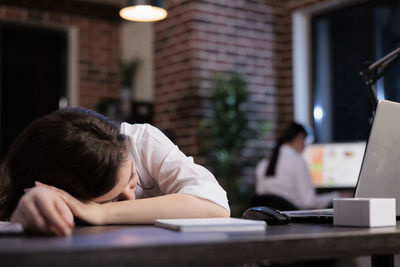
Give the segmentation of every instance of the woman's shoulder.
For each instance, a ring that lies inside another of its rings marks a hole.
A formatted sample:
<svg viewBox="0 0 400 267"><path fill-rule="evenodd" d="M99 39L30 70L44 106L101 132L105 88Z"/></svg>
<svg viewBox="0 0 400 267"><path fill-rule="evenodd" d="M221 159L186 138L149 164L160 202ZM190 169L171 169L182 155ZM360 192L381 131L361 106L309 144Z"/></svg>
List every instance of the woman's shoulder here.
<svg viewBox="0 0 400 267"><path fill-rule="evenodd" d="M280 154L279 158L281 162L282 160L286 166L288 164L292 166L301 164L305 163L304 159L301 154L294 149L289 146L282 146L281 151L280 149Z"/></svg>
<svg viewBox="0 0 400 267"><path fill-rule="evenodd" d="M121 124L120 133L129 136L137 146L141 144L145 146L151 145L154 146L159 146L164 148L167 147L169 148L175 146L162 131L156 127L152 125L147 123L141 124L130 124L125 122Z"/></svg>
<svg viewBox="0 0 400 267"><path fill-rule="evenodd" d="M146 134L152 133L156 133L160 132L156 127L152 125L147 123L141 124L138 123L132 124L126 122L122 122L120 128L120 133L131 136L140 136Z"/></svg>
<svg viewBox="0 0 400 267"><path fill-rule="evenodd" d="M301 157L301 154L295 150L295 149L288 145L282 145L280 149L280 154L285 155L287 157L292 157L296 158Z"/></svg>
<svg viewBox="0 0 400 267"><path fill-rule="evenodd" d="M136 132L144 129L148 124L143 124L135 123L133 124L125 122L122 122L120 126L120 132L126 134L128 132Z"/></svg>
<svg viewBox="0 0 400 267"><path fill-rule="evenodd" d="M260 159L257 164L257 165L255 166L260 167L267 165L269 162L269 158L265 157L261 159Z"/></svg>
<svg viewBox="0 0 400 267"><path fill-rule="evenodd" d="M261 158L263 159L259 160L257 164L255 170L257 178L258 177L264 177L265 172L267 167L269 163L269 159L267 158Z"/></svg>

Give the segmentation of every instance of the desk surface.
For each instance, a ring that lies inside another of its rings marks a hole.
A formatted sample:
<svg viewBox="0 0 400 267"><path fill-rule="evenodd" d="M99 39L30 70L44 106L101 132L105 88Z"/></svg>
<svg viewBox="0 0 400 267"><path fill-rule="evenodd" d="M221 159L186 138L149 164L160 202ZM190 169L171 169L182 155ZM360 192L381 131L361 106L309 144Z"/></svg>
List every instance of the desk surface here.
<svg viewBox="0 0 400 267"><path fill-rule="evenodd" d="M0 260L1 266L21 266L27 263L31 266L113 266L193 266L197 265L208 266L226 266L234 264L251 263L267 260L271 261L292 260L310 260L365 255L396 254L400 253L400 223L396 227L374 228L359 228L337 227L330 225L292 223L284 226L268 226L266 233L223 233L219 232L199 233L182 233L149 226L101 226L77 227L71 237L0 236Z"/></svg>

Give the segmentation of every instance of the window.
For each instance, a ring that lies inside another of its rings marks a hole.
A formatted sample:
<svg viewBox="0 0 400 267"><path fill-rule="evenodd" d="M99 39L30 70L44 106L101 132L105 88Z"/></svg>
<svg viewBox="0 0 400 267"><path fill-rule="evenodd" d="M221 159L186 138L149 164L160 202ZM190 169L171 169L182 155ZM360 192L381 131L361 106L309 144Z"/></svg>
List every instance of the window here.
<svg viewBox="0 0 400 267"><path fill-rule="evenodd" d="M371 114L366 87L358 73L362 64L368 60L374 62L398 47L400 43L400 3L396 1L367 1L326 12L310 13L310 22L306 26L310 28L310 67L310 75L308 97L309 104L301 108L309 108L307 122L313 125L315 132L315 142L320 143L356 141L367 139L370 127L369 121ZM400 102L400 63L397 63L376 83L378 99L386 99Z"/></svg>

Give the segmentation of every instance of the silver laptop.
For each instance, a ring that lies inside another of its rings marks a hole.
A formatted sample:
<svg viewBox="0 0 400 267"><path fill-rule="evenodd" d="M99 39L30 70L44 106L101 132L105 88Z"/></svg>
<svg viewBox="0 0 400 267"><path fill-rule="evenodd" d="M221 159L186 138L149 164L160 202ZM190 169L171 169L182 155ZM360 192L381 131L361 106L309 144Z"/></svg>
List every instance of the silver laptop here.
<svg viewBox="0 0 400 267"><path fill-rule="evenodd" d="M393 102L385 100L381 100L378 104L377 108L364 156L355 192L355 198L396 198L396 216L400 216L400 103ZM333 220L333 209L324 209L322 210L315 210L285 211L284 213L291 217L293 221L315 221L325 220L328 222Z"/></svg>

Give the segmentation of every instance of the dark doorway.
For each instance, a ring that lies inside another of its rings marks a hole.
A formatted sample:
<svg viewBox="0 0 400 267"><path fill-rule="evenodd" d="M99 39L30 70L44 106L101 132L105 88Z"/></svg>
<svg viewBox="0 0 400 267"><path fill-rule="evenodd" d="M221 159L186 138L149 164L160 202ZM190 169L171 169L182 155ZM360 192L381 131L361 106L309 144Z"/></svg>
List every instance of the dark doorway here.
<svg viewBox="0 0 400 267"><path fill-rule="evenodd" d="M51 111L58 109L59 103L59 99L66 96L67 52L67 34L65 31L17 24L0 24L0 110L1 114L0 118L1 130L0 142L1 158L6 153L10 145L21 130L34 119Z"/></svg>

